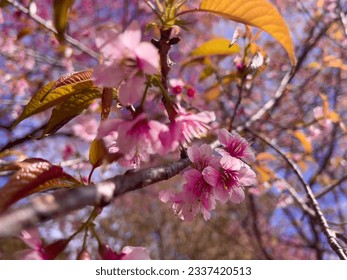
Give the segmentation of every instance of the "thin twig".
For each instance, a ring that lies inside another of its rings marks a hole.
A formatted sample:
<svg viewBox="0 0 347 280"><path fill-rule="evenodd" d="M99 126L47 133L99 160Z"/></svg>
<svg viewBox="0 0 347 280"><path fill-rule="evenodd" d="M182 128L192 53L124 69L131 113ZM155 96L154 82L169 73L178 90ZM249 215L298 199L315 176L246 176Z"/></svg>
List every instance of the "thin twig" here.
<svg viewBox="0 0 347 280"><path fill-rule="evenodd" d="M334 189L341 185L343 182L347 180L347 175L345 176L344 176L338 180L338 181L331 185L327 187L324 187L324 189L315 195L316 199L322 198L324 196L328 193L332 191Z"/></svg>
<svg viewBox="0 0 347 280"><path fill-rule="evenodd" d="M30 12L26 7L22 5L18 2L14 0L4 0L8 3L28 16L32 19L37 23L46 29L55 34L59 34L58 33L55 28L47 24L47 22L42 18L36 14ZM72 46L76 47L77 48L87 54L93 58L97 60L99 60L99 54L89 48L77 40L70 36L66 34L65 37L66 42Z"/></svg>
<svg viewBox="0 0 347 280"><path fill-rule="evenodd" d="M335 232L331 229L324 215L323 214L311 188L305 181L303 175L300 170L298 166L289 158L285 154L275 143L266 137L248 129L246 130L264 142L277 152L287 163L291 168L303 186L311 205L311 206L315 213L320 226L323 232L327 238L330 246L335 253L341 258L339 259L347 260L347 256L342 247L337 241Z"/></svg>
<svg viewBox="0 0 347 280"><path fill-rule="evenodd" d="M305 46L298 59L296 64L294 68L287 72L285 74L281 81L279 86L276 91L273 97L266 102L262 107L243 124L237 127L235 131L241 131L245 128L249 128L256 121L261 119L264 115L272 110L278 103L283 97L286 89L292 80L301 68L308 55L310 52L326 32L334 21L332 21L324 26L316 36L317 37L312 37L312 36L316 27L314 25L303 44Z"/></svg>

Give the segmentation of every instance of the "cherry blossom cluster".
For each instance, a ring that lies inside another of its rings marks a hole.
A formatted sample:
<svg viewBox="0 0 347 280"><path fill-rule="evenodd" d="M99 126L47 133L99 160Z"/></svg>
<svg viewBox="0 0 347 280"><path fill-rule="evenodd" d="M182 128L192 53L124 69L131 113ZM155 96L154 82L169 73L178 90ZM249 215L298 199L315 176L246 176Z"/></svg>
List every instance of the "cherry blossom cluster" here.
<svg viewBox="0 0 347 280"><path fill-rule="evenodd" d="M209 123L215 120L214 112L203 111L196 113L188 112L181 105L172 102L167 92L161 92L164 100L163 104L153 102L156 98L149 99L145 94L148 83L147 77L157 73L159 65L159 58L158 51L151 43L141 42L141 32L137 23L132 23L125 32L118 34L115 30L104 29L97 38L97 44L103 54L105 61L94 69L94 80L97 85L107 87L117 87L119 91L119 101L125 108L132 107L134 111L122 113L116 118L104 121L100 126L97 138L103 138L112 135L112 149L123 156L121 163L126 166L138 167L141 162L149 161L151 155L164 155L177 150L179 146L190 143L192 139L206 135L210 128ZM255 174L248 164L254 160L254 154L248 142L236 133L232 134L222 128L217 136L222 147L215 150L218 155L214 154L211 147L205 144L198 147L193 145L186 150L193 166L183 173L186 182L183 187L183 191L175 194L171 189L160 192L160 199L165 202L170 202L174 210L182 220L191 220L200 212L206 220L210 218L210 213L215 207L217 200L224 203L229 200L235 203L240 203L245 199L244 187L255 183ZM183 90L184 83L178 80L170 83L175 97ZM160 107L166 114L166 120L158 116L163 115L161 111L153 109ZM150 110L145 109L150 106Z"/></svg>
<svg viewBox="0 0 347 280"><path fill-rule="evenodd" d="M98 139L103 138L109 135L113 135L112 149L123 155L122 165L126 166L137 167L143 162L149 161L151 155L166 155L171 152L176 151L180 144L188 143L193 139L206 135L209 129L209 123L215 120L214 112L203 111L198 113L189 112L179 105L173 102L167 97L163 105L160 98L158 103L158 93L146 94L146 87L147 77L159 73L159 57L158 50L150 43L141 41L141 31L138 25L134 21L122 34L110 29L103 29L95 40L103 55L105 61L95 68L93 74L94 81L98 86L118 88L118 100L125 109L121 111L117 117L103 122L98 131ZM129 106L135 109L131 112L128 111ZM192 90L190 87L190 95L193 96ZM161 92L164 96L169 93Z"/></svg>
<svg viewBox="0 0 347 280"><path fill-rule="evenodd" d="M171 190L162 190L159 195L162 201L171 203L174 211L181 219L191 221L201 212L205 220L209 219L211 214L211 210L215 209L217 199L222 203L229 201L239 204L245 199L244 187L255 184L256 174L247 163L254 161L255 157L249 143L237 133L230 133L225 129L221 129L218 134L218 139L222 147L214 150L219 154L214 156L211 146L204 144L199 147L193 145L187 149L189 159L192 161L192 167L186 170L183 175L186 182L183 186L183 190L179 193L175 193Z"/></svg>

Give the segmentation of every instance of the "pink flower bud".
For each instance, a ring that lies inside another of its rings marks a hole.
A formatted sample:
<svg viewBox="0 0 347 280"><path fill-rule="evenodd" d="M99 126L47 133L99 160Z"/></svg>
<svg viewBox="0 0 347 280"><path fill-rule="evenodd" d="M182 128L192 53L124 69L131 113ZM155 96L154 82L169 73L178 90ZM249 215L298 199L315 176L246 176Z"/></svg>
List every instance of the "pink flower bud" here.
<svg viewBox="0 0 347 280"><path fill-rule="evenodd" d="M91 257L88 251L87 250L83 250L78 254L77 259L78 260L91 260Z"/></svg>
<svg viewBox="0 0 347 280"><path fill-rule="evenodd" d="M239 73L240 72L241 73L245 71L246 66L243 64L244 63L240 61L236 63L236 67Z"/></svg>
<svg viewBox="0 0 347 280"><path fill-rule="evenodd" d="M182 87L178 85L178 86L173 87L173 89L172 89L174 94L180 94L182 91Z"/></svg>
<svg viewBox="0 0 347 280"><path fill-rule="evenodd" d="M188 96L192 98L194 98L196 92L195 89L191 88L188 88L187 93Z"/></svg>
<svg viewBox="0 0 347 280"><path fill-rule="evenodd" d="M62 252L63 252L70 241L69 239L60 239L45 247L44 250L44 254L47 260L48 259L54 259Z"/></svg>

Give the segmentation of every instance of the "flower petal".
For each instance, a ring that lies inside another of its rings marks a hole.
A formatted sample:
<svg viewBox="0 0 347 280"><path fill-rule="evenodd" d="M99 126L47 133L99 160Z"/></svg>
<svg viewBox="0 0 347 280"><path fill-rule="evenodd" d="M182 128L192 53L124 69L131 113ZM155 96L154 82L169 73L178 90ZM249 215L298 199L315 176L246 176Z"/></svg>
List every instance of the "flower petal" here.
<svg viewBox="0 0 347 280"><path fill-rule="evenodd" d="M244 191L242 187L235 187L231 189L230 196L230 200L234 203L238 204L242 202L244 200L245 196L245 195Z"/></svg>
<svg viewBox="0 0 347 280"><path fill-rule="evenodd" d="M151 43L147 42L141 42L135 49L134 51L138 60L138 66L144 73L149 74L154 74L158 71L159 67L159 56L158 51Z"/></svg>
<svg viewBox="0 0 347 280"><path fill-rule="evenodd" d="M210 166L209 166L205 168L202 173L203 177L207 183L211 185L212 186L219 186L221 183L221 176L222 176L220 172L214 168Z"/></svg>
<svg viewBox="0 0 347 280"><path fill-rule="evenodd" d="M137 75L127 80L125 84L121 86L120 90L119 91L119 100L121 104L125 106L130 104L134 104L141 99L144 92L145 86L144 81L145 83L145 81L144 77Z"/></svg>

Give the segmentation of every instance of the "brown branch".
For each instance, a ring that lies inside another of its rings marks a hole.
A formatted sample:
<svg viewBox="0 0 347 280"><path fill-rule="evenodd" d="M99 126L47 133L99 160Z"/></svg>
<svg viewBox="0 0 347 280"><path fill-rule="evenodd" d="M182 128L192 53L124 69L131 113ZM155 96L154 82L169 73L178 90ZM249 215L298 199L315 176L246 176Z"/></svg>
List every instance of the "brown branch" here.
<svg viewBox="0 0 347 280"><path fill-rule="evenodd" d="M32 130L32 131L21 137L13 140L9 142L2 147L0 148L0 152L2 152L8 149L10 149L27 141L33 139L35 134L36 134L44 128L47 124L48 123L45 123L40 126Z"/></svg>
<svg viewBox="0 0 347 280"><path fill-rule="evenodd" d="M301 198L299 194L295 189L295 188L288 184L286 184L286 188L291 195L291 196L294 200L301 208L304 212L306 214L311 217L315 217L316 216L314 211L308 206L307 205L305 199Z"/></svg>
<svg viewBox="0 0 347 280"><path fill-rule="evenodd" d="M247 129L249 132L264 142L272 148L284 159L294 172L300 182L303 186L306 193L308 199L315 214L321 228L328 240L328 242L333 251L341 258L339 259L347 260L347 256L342 247L338 242L336 238L336 233L330 227L315 197L310 185L305 182L303 175L300 170L298 166L289 158L285 154L279 147L275 144L271 140L264 136Z"/></svg>
<svg viewBox="0 0 347 280"><path fill-rule="evenodd" d="M2 147L0 147L0 152L2 152L6 150L11 149L14 147L24 143L28 141L36 140L35 138L38 133L43 130L47 123L45 123L41 125L41 126L34 129L32 131L21 137L8 142ZM66 132L58 132L50 136L51 137L63 136L68 137L73 137L74 135L70 133Z"/></svg>
<svg viewBox="0 0 347 280"><path fill-rule="evenodd" d="M167 82L168 78L168 73L169 75L171 65L169 64L170 60L168 54L171 48L170 40L171 30L172 29L161 29L160 32L160 39L157 46L158 46L160 58L161 77L161 81L163 86L166 91L168 90L168 86Z"/></svg>
<svg viewBox="0 0 347 280"><path fill-rule="evenodd" d="M338 180L338 181L331 185L327 187L323 187L325 188L323 190L319 192L315 195L316 199L318 199L324 196L331 191L339 186L345 181L347 180L347 176L343 176L343 177Z"/></svg>
<svg viewBox="0 0 347 280"><path fill-rule="evenodd" d="M139 189L160 181L167 180L176 175L191 164L190 160L187 158L172 163L168 165L128 172L123 175L119 175L109 179L94 186L82 186L74 189L57 191L51 194L40 196L35 198L30 202L11 211L5 212L0 218L0 237L6 237L16 235L23 229L37 226L39 224L44 222L90 205L105 206L117 197L125 193Z"/></svg>

